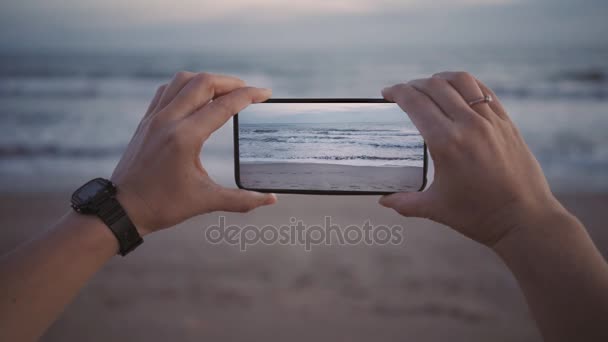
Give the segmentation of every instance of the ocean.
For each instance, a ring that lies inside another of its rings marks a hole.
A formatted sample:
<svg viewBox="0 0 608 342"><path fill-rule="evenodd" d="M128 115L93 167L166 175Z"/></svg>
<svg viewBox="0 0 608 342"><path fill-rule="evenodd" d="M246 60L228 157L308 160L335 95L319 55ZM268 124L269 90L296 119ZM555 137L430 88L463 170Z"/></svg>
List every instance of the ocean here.
<svg viewBox="0 0 608 342"><path fill-rule="evenodd" d="M383 122L379 123L365 122L333 123L300 123L278 124L239 124L239 154L241 162L256 163L291 162L300 163L319 163L364 166L423 166L424 144L419 132L412 126L408 127L407 122Z"/></svg>
<svg viewBox="0 0 608 342"><path fill-rule="evenodd" d="M361 46L350 48L287 49L232 51L102 51L0 51L0 191L50 191L70 189L92 177L110 175L156 88L179 70L205 71L237 75L252 85L272 88L275 97L378 97L385 86L445 70L468 70L495 90L540 162L555 191L608 191L608 47L602 46L584 48L523 46L403 46L383 47ZM212 137L204 146L203 161L210 174L223 184L234 185L231 122ZM386 151L397 151L398 147L389 147ZM403 158L407 157L408 149L404 147Z"/></svg>

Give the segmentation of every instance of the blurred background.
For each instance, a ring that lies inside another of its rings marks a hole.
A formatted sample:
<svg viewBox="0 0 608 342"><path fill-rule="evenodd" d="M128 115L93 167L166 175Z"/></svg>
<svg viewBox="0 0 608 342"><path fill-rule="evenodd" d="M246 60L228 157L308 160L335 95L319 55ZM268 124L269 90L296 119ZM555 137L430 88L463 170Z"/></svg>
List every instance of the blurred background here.
<svg viewBox="0 0 608 342"><path fill-rule="evenodd" d="M89 178L110 175L156 88L181 70L233 74L253 85L273 88L275 97L379 97L382 87L446 70L468 70L496 91L540 162L554 191L588 226L601 251L607 255L608 239L601 226L606 220L608 168L608 3L602 0L567 1L563 0L319 0L297 1L261 0L210 1L116 0L25 0L0 3L0 219L3 225L0 252L7 251L49 225L67 210L68 194ZM129 338L197 340L204 337L242 339L393 339L397 338L471 340L535 340L539 338L512 276L490 252L438 225L415 219L404 219L376 205L376 198L292 196L281 196L279 206L228 218L235 223L287 224L291 215L315 225L331 214L337 224L362 224L366 218L377 224L402 224L406 229L404 247L324 246L307 253L297 247L259 246L244 254L231 246L207 246L202 233L207 225L217 222L217 214L194 219L175 231L161 232L128 259L114 261L99 274L47 334L45 340L100 340ZM234 186L231 124L226 125L205 146L203 159L212 176L224 185Z"/></svg>

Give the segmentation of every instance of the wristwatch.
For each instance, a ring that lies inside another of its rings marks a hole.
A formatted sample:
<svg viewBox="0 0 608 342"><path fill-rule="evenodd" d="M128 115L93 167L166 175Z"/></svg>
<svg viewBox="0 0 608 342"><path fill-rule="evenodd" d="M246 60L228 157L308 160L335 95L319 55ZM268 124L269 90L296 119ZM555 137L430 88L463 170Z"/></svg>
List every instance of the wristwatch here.
<svg viewBox="0 0 608 342"><path fill-rule="evenodd" d="M124 256L144 242L136 228L115 196L117 191L116 185L107 179L97 178L86 183L74 192L71 199L71 206L76 212L87 215L97 215L109 228L118 240L119 246L119 254Z"/></svg>

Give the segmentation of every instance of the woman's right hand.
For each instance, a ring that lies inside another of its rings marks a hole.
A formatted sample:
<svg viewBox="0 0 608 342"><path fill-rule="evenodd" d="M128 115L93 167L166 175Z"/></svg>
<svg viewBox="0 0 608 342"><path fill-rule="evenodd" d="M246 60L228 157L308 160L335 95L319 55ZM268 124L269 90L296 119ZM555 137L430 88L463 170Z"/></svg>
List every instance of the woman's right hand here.
<svg viewBox="0 0 608 342"><path fill-rule="evenodd" d="M442 72L429 78L416 80L386 88L382 92L386 99L397 103L410 117L425 139L435 166L435 180L427 191L416 193L398 193L382 197L379 202L405 216L424 217L448 225L470 238L489 246L494 245L517 228L526 227L548 215L566 212L550 191L540 166L494 93L476 78L466 72ZM469 105L470 101L480 98L489 94L494 101Z"/></svg>

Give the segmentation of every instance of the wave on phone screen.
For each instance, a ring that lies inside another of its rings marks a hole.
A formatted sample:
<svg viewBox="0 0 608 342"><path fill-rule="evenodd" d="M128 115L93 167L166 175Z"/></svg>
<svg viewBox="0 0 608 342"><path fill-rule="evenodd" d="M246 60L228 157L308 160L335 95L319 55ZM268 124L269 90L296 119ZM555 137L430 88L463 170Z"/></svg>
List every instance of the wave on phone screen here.
<svg viewBox="0 0 608 342"><path fill-rule="evenodd" d="M240 181L244 187L256 189L272 189L338 191L417 191L422 183L424 159L424 144L421 136L406 115L394 104L352 104L348 103L286 104L273 103L253 106L239 114L239 139Z"/></svg>

